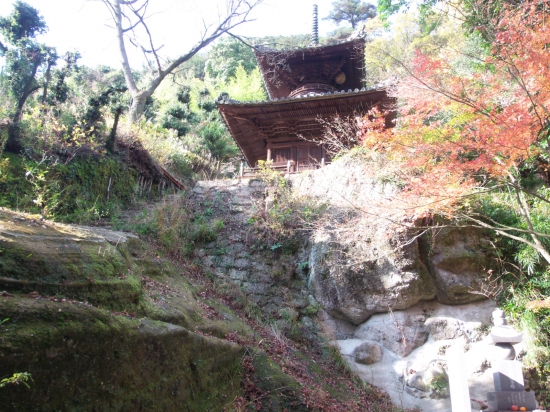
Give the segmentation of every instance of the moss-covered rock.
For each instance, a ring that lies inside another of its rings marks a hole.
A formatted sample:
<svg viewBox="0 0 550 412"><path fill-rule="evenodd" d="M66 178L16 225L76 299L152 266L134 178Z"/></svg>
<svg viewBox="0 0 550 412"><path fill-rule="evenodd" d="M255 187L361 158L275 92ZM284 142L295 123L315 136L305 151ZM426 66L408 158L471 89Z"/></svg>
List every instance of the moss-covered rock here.
<svg viewBox="0 0 550 412"><path fill-rule="evenodd" d="M159 321L131 319L113 315L107 311L78 304L50 302L15 296L0 299L1 315L10 319L0 329L0 352L1 376L9 375L13 372L24 371L31 373L33 380L30 390L22 386L11 386L0 390L0 403L4 411L125 411L132 410L155 411L218 411L229 405L240 392L240 363L244 348L223 340L199 335L181 327Z"/></svg>
<svg viewBox="0 0 550 412"><path fill-rule="evenodd" d="M119 232L109 232L104 230L48 223L5 210L0 212L0 282L5 290L27 293L35 291L44 295L56 295L89 302L95 305L121 310L135 308L140 303L141 284L135 275L135 269L122 253L128 238L133 236Z"/></svg>
<svg viewBox="0 0 550 412"><path fill-rule="evenodd" d="M255 350L252 357L254 372L253 380L257 388L265 394L262 404L262 411L276 412L285 410L298 411L307 411L308 409L302 398L300 384L290 376L284 373L278 365L261 350Z"/></svg>
<svg viewBox="0 0 550 412"><path fill-rule="evenodd" d="M0 390L1 410L25 411L121 411L125 410L194 411L220 410L231 403L240 393L242 347L222 339L230 330L246 336L251 333L246 324L221 303L211 305L219 315L209 319L205 304L200 304L196 297L197 289L185 280L176 266L158 254L134 235L97 228L64 225L42 220L37 216L25 215L2 209L0 213L0 296L0 318L9 320L0 325L0 377L6 377L18 371L29 372L33 377L32 390L12 385Z"/></svg>

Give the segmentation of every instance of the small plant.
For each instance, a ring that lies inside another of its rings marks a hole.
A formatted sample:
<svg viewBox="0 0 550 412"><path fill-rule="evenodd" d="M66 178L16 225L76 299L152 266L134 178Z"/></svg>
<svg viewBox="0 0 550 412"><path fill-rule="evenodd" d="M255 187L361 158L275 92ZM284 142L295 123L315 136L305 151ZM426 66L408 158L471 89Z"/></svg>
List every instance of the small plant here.
<svg viewBox="0 0 550 412"><path fill-rule="evenodd" d="M286 254L294 253L300 245L301 234L313 227L313 222L325 211L325 205L312 198L300 195L295 192L281 175L270 167L270 162L259 162L260 169L257 175L265 184L267 188L267 194L264 207L259 207L255 213L248 222L252 227L251 231L259 249Z"/></svg>
<svg viewBox="0 0 550 412"><path fill-rule="evenodd" d="M219 231L223 230L225 226L224 221L220 219L216 219L213 223L212 225L214 229L214 230Z"/></svg>
<svg viewBox="0 0 550 412"><path fill-rule="evenodd" d="M309 263L306 261L299 263L297 267L297 271L300 272L306 273L309 269Z"/></svg>
<svg viewBox="0 0 550 412"><path fill-rule="evenodd" d="M438 355L443 356L445 355L447 350L450 346L451 345L443 345L439 347L438 351Z"/></svg>
<svg viewBox="0 0 550 412"><path fill-rule="evenodd" d="M2 379L0 382L0 388L2 388L8 385L17 385L22 384L25 386L30 389L30 387L28 383L27 383L29 380L33 382L31 374L26 372L21 372L23 373L14 373L11 377Z"/></svg>
<svg viewBox="0 0 550 412"><path fill-rule="evenodd" d="M0 380L0 389L8 385L17 385L22 384L29 388L30 387L27 382L32 379L31 374L25 372L20 373L14 373L11 377ZM6 319L0 320L0 326L10 320L9 318L4 318Z"/></svg>
<svg viewBox="0 0 550 412"><path fill-rule="evenodd" d="M432 379L429 383L428 388L435 392L439 394L446 392L449 386L448 380L445 374L440 374Z"/></svg>

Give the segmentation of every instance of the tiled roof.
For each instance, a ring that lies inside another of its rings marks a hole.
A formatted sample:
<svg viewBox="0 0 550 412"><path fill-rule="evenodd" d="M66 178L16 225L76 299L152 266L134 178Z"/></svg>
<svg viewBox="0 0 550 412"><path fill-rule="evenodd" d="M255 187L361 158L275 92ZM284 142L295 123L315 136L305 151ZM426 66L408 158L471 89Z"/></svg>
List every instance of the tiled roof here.
<svg viewBox="0 0 550 412"><path fill-rule="evenodd" d="M261 45L255 46L257 51L261 53L278 52L304 51L312 51L317 50L328 47L335 46L343 45L349 43L353 43L359 41L365 42L365 33L363 32L355 36L351 36L345 39L337 41L332 42L328 44L319 44L315 45L311 44L307 46L303 47L298 46L285 49L277 49Z"/></svg>
<svg viewBox="0 0 550 412"><path fill-rule="evenodd" d="M385 88L367 89L359 89L335 92L319 93L303 96L256 102L240 102L225 98L218 100L217 105L221 115L234 139L251 166L255 166L258 160L265 160L267 152L266 146L267 141L309 138L319 137L323 132L323 126L317 119L330 120L336 116L345 117L365 114L371 107L378 107L383 110L392 110L396 100L388 97Z"/></svg>
<svg viewBox="0 0 550 412"><path fill-rule="evenodd" d="M386 89L381 87L379 88L371 88L369 89L365 88L357 89L351 90L353 89L331 92L311 92L307 94L294 97L285 97L278 99L276 98L271 100L255 101L247 101L247 102L230 99L227 95L222 95L217 99L216 103L219 104L242 105L267 104L287 101L308 100L314 98L334 96L338 96L354 94L365 92L381 91Z"/></svg>

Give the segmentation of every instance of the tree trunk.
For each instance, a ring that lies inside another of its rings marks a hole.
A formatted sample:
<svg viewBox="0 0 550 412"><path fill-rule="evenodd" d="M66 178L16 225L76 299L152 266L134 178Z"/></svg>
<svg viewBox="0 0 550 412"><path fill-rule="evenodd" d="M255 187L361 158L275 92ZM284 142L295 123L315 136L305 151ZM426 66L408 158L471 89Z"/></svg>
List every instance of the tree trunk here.
<svg viewBox="0 0 550 412"><path fill-rule="evenodd" d="M11 122L7 119L3 119L5 120L0 120L0 156L2 156L6 142L7 142L9 129Z"/></svg>
<svg viewBox="0 0 550 412"><path fill-rule="evenodd" d="M122 108L120 107L116 109L115 114L114 122L108 139L106 143L106 148L109 152L114 153L116 149L116 137L118 124L120 116L122 112Z"/></svg>
<svg viewBox="0 0 550 412"><path fill-rule="evenodd" d="M49 86L51 79L51 71L52 63L48 61L47 69L44 76L45 80L43 88L43 93L41 103L43 107L43 111L46 104Z"/></svg>
<svg viewBox="0 0 550 412"><path fill-rule="evenodd" d="M233 0L228 2L229 10L225 16L220 16L220 24L206 27L201 40L186 53L168 63L164 69L161 65L161 61L154 46L150 31L145 22L145 11L150 0L145 0L141 5L134 9L130 7L126 10L128 14L123 13L123 6L131 6L138 0L102 0L109 10L114 20L118 46L122 67L122 71L128 88L133 99L129 112L128 119L131 123L136 123L143 114L147 98L151 96L167 75L171 73L182 64L190 59L202 49L233 28L248 21L249 12L263 0ZM146 52L153 54L158 66L155 70L156 73L150 81L147 87L142 90L137 87L130 65L124 39L125 33L132 30L139 25L144 28L148 36L151 49ZM129 15L136 15L137 21L130 21ZM123 28L123 22L129 26Z"/></svg>
<svg viewBox="0 0 550 412"><path fill-rule="evenodd" d="M132 96L132 101L128 116L131 123L137 123L143 114L144 112L147 99L151 96L152 93L150 93L146 90L138 93Z"/></svg>
<svg viewBox="0 0 550 412"><path fill-rule="evenodd" d="M23 148L20 141L20 130L19 123L21 119L26 101L31 94L36 91L40 87L33 86L38 68L41 62L38 58L33 68L32 74L28 79L22 94L18 101L17 108L13 117L12 123L9 128L8 137L5 149L11 152L19 152Z"/></svg>

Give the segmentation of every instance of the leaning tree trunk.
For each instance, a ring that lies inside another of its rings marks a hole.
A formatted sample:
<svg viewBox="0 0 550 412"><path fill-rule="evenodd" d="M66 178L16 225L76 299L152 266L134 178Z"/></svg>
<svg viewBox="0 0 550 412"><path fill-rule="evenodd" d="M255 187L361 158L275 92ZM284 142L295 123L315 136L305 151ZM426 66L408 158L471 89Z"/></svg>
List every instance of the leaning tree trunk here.
<svg viewBox="0 0 550 412"><path fill-rule="evenodd" d="M7 119L3 119L5 120L0 120L0 157L2 156L4 148L8 139L8 133L11 122Z"/></svg>
<svg viewBox="0 0 550 412"><path fill-rule="evenodd" d="M35 86L35 77L41 62L38 58L34 63L33 70L26 83L23 91L18 101L17 107L10 126L8 130L8 139L4 148L12 152L19 152L23 149L20 139L20 123L23 113L24 106L29 96L37 90L39 89L39 86Z"/></svg>
<svg viewBox="0 0 550 412"><path fill-rule="evenodd" d="M114 122L108 139L106 143L106 148L109 152L114 153L116 149L116 141L117 129L119 121L120 116L122 112L122 108L118 107L115 112Z"/></svg>

